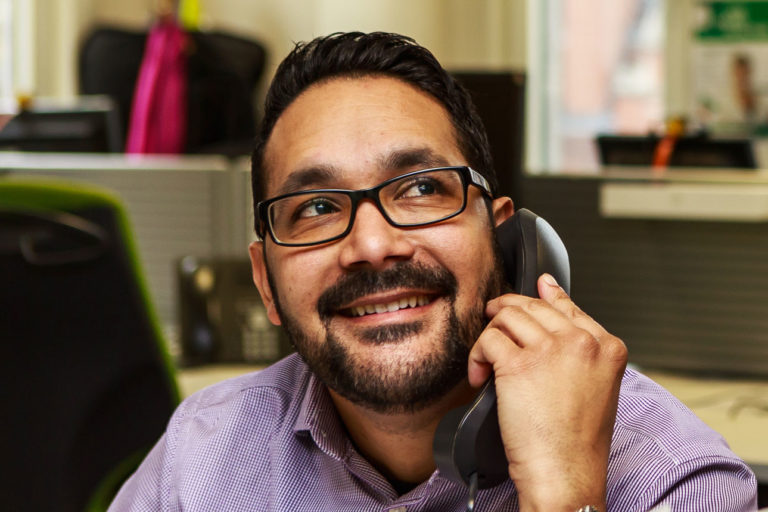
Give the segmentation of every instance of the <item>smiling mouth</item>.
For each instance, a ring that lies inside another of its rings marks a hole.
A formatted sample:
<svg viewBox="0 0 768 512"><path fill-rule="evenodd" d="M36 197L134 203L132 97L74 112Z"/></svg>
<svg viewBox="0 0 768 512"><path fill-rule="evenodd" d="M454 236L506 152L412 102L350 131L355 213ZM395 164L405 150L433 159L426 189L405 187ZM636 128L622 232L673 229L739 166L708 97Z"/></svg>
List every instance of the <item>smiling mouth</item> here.
<svg viewBox="0 0 768 512"><path fill-rule="evenodd" d="M384 303L370 304L356 306L342 310L343 315L353 317L362 317L368 315L395 312L400 310L424 306L430 303L434 299L424 295L415 295L408 297L404 297L400 299Z"/></svg>

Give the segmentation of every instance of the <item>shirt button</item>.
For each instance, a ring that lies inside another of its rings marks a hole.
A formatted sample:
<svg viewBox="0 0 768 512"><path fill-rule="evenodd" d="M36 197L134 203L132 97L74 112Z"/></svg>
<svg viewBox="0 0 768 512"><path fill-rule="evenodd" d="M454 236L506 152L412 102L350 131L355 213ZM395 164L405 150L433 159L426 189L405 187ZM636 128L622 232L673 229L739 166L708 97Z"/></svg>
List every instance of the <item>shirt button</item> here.
<svg viewBox="0 0 768 512"><path fill-rule="evenodd" d="M404 506L400 506L389 510L388 512L406 512L406 507Z"/></svg>

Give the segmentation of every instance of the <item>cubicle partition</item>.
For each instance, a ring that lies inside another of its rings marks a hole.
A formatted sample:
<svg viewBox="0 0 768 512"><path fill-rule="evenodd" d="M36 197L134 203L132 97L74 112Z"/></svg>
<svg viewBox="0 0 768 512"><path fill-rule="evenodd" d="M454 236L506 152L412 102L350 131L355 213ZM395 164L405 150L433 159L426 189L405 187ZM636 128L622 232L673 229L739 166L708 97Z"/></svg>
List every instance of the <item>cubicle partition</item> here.
<svg viewBox="0 0 768 512"><path fill-rule="evenodd" d="M53 177L96 184L113 190L123 199L136 234L140 259L146 274L151 295L160 319L165 327L172 349L178 350L178 288L176 273L177 262L182 256L192 255L204 258L229 257L247 259L247 244L253 239L248 163L246 158L233 160L216 156L160 156L0 152L0 174Z"/></svg>
<svg viewBox="0 0 768 512"><path fill-rule="evenodd" d="M572 296L577 303L610 331L621 337L627 343L631 362L646 368L689 372L693 374L768 377L768 174L763 171L668 171L662 174L653 171L607 170L599 174L528 176L524 183L524 206L547 218L560 233L570 253L572 268Z"/></svg>

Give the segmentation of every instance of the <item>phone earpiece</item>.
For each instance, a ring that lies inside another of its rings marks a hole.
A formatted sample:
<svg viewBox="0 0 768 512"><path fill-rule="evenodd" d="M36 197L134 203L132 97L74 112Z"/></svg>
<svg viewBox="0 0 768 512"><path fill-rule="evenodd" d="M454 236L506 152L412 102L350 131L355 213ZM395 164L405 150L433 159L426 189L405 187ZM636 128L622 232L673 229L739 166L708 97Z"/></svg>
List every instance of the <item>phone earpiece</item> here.
<svg viewBox="0 0 768 512"><path fill-rule="evenodd" d="M537 281L539 276L544 273L551 273L568 294L570 287L570 269L567 251L559 236L549 223L529 210L521 209L496 228L497 241L501 250L506 278L514 293L538 298Z"/></svg>

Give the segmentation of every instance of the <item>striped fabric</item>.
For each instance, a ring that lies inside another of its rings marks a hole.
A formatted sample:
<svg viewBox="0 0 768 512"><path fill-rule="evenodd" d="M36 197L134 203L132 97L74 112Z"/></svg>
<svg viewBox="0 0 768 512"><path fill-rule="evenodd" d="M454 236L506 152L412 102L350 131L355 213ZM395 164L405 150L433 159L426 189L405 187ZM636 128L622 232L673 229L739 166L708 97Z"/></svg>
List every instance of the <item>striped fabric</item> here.
<svg viewBox="0 0 768 512"><path fill-rule="evenodd" d="M163 436L131 479L123 486L110 511L203 511L388 511L392 512L419 511L465 511L467 489L442 477L437 471L426 481L400 497L387 480L359 455L346 435L327 392L295 354L265 370L226 381L191 396L178 409ZM627 370L623 380L608 475L608 510L622 512L645 512L653 508L675 511L755 511L756 480L748 467L729 450L725 441L666 391L637 372ZM518 511L515 485L510 481L479 493L476 511Z"/></svg>

